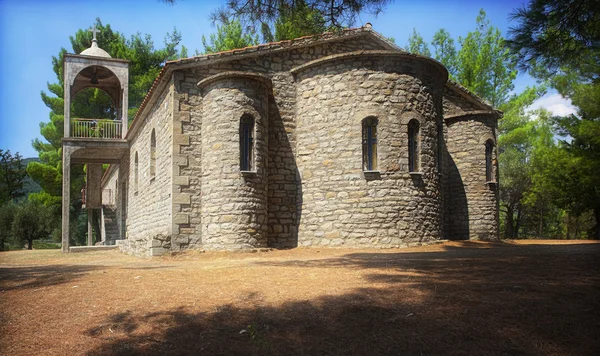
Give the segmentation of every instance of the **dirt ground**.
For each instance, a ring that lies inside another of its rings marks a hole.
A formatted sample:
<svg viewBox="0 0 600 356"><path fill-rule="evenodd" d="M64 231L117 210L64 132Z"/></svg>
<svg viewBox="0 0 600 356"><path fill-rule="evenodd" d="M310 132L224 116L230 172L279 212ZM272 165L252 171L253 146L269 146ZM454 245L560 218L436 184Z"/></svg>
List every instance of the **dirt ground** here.
<svg viewBox="0 0 600 356"><path fill-rule="evenodd" d="M395 355L600 355L600 242L522 241L506 243L454 242L409 249L300 249L251 253L212 253L190 252L174 256L146 259L131 257L112 251L63 255L55 250L0 252L0 355Z"/></svg>

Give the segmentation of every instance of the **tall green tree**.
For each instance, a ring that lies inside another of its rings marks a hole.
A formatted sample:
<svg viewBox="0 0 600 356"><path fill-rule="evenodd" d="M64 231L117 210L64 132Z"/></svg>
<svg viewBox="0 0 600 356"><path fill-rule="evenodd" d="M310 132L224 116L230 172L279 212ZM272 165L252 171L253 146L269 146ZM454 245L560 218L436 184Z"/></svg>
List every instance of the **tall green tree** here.
<svg viewBox="0 0 600 356"><path fill-rule="evenodd" d="M504 40L499 29L490 25L485 12L482 8L476 19L476 30L468 33L464 38L459 37L460 49L457 54L457 65L456 80L461 84L479 96L489 101L492 106L498 107L507 101L510 93L514 87L513 82L517 77L516 62L504 44Z"/></svg>
<svg viewBox="0 0 600 356"><path fill-rule="evenodd" d="M419 54L424 56L431 57L431 53L428 47L428 43L424 41L423 37L419 34L415 28L413 28L413 32L409 37L409 41L406 49L410 52L415 54Z"/></svg>
<svg viewBox="0 0 600 356"><path fill-rule="evenodd" d="M52 67L56 75L56 83L48 83L48 91L41 93L42 100L50 110L50 120L40 123L40 131L45 140L35 139L32 144L38 153L40 162L30 162L26 171L42 188L43 192L31 194L30 198L51 207L53 211L60 212L62 183L62 142L64 122L64 97L62 60L67 50L63 48L52 59ZM163 49L156 49L150 36L137 33L127 38L122 34L113 30L109 25L103 25L98 18L95 25L100 31L97 37L99 45L114 58L126 59L130 61L129 72L129 106L128 115L130 119L134 118L138 108L161 68L167 60L176 59L178 53L177 48L182 36L175 30L166 36ZM107 94L97 89L87 89L77 93L72 102L71 117L96 118L112 118L114 106ZM92 34L86 29L80 29L70 39L73 53L80 53L91 46ZM71 196L76 197L84 183L84 176L82 166L74 166L72 170L71 184ZM80 202L74 201L72 209L74 215L71 221L75 221L79 211Z"/></svg>
<svg viewBox="0 0 600 356"><path fill-rule="evenodd" d="M205 50L205 54L213 53L246 47L255 45L259 43L258 36L253 32L244 32L240 21L235 19L230 21L228 20L221 25L217 25L217 33L209 35L209 41L203 34L202 38L202 42Z"/></svg>
<svg viewBox="0 0 600 356"><path fill-rule="evenodd" d="M453 39L448 31L444 29L440 29L434 34L433 39L431 43L434 48L434 57L439 61L448 69L449 75L451 79L455 79L457 68L456 48Z"/></svg>
<svg viewBox="0 0 600 356"><path fill-rule="evenodd" d="M6 248L5 244L9 242L11 237L12 225L16 209L16 205L13 201L0 205L0 251L4 251Z"/></svg>
<svg viewBox="0 0 600 356"><path fill-rule="evenodd" d="M33 240L41 239L49 237L54 226L53 222L54 218L50 209L37 201L28 200L23 202L17 206L13 217L11 233L15 243L22 246L25 243L27 243L27 249L32 251L33 245Z"/></svg>
<svg viewBox="0 0 600 356"><path fill-rule="evenodd" d="M475 30L468 32L466 36L458 38L459 50L456 49L454 40L448 31L441 29L436 32L431 43L434 49L433 57L446 66L451 78L490 103L494 107L499 108L509 100L510 94L514 87L513 83L517 75L515 58L505 45L504 39L499 29L491 25L484 10L481 9L476 19ZM430 56L431 54L426 41L419 34L415 29L409 40L409 51Z"/></svg>
<svg viewBox="0 0 600 356"><path fill-rule="evenodd" d="M562 137L560 146L563 151L560 157L563 169L555 172L549 172L558 191L563 193L558 201L575 216L589 210L593 211L596 221L595 238L600 240L600 158L600 8L596 0L534 0L511 15L519 24L511 30L508 44L513 52L518 57L520 66L542 80L549 79L549 83L563 96L569 99L577 109L577 114L558 118L554 120L556 133Z"/></svg>
<svg viewBox="0 0 600 356"><path fill-rule="evenodd" d="M499 155L500 197L501 202L500 207L503 216L504 238L518 238L528 211L525 199L533 186L532 177L533 173L532 168L529 164L533 155L533 145L532 138L536 136L537 122L527 110L543 93L543 89L535 88L528 88L520 94L512 97L508 102L503 105L504 116L499 123L499 135L498 139Z"/></svg>
<svg viewBox="0 0 600 356"><path fill-rule="evenodd" d="M9 150L5 151L0 148L0 205L23 196L24 195L23 186L26 175L27 175L26 170L22 162L22 158L19 153L13 155Z"/></svg>

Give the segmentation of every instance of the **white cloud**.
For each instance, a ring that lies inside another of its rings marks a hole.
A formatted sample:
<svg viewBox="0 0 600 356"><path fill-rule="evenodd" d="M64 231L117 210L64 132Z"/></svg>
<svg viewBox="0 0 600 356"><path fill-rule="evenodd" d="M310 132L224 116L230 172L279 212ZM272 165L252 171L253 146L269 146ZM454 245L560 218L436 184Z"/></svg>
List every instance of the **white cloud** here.
<svg viewBox="0 0 600 356"><path fill-rule="evenodd" d="M571 101L563 97L557 93L549 93L534 102L529 108L531 110L537 110L535 109L543 108L549 111L554 115L559 116L565 116L576 113L576 108L572 105Z"/></svg>

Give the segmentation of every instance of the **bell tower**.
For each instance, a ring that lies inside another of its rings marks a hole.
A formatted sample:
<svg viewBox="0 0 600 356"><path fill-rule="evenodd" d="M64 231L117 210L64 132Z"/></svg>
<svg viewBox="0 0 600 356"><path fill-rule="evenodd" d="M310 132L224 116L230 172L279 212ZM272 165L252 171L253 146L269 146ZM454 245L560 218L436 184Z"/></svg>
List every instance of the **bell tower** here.
<svg viewBox="0 0 600 356"><path fill-rule="evenodd" d="M72 164L87 164L86 186L82 198L88 211L88 245L93 244L92 229L94 213L102 209L102 191L101 186L102 164L118 164L122 156L129 149L126 138L128 127L128 71L129 61L112 57L98 46L96 35L99 31L95 26L90 30L93 34L92 46L79 54L65 54L63 59L64 108L62 221L62 252L69 252L69 221L71 185L70 178ZM112 100L114 115L111 119L93 117L75 118L71 116L71 104L76 94L87 88L96 88L105 92Z"/></svg>

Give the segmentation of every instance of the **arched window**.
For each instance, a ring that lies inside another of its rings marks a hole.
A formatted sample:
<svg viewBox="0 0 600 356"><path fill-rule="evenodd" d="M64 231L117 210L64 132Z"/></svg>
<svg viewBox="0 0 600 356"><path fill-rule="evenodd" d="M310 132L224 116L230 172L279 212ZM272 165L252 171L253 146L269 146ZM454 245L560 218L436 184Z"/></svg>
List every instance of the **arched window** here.
<svg viewBox="0 0 600 356"><path fill-rule="evenodd" d="M439 124L438 122L437 135L437 161L438 173L442 173L443 167L443 151L444 143L443 128L443 124L441 121Z"/></svg>
<svg viewBox="0 0 600 356"><path fill-rule="evenodd" d="M377 126L378 122L377 118L371 117L366 117L362 122L362 137L363 159L363 171L372 171L377 170Z"/></svg>
<svg viewBox="0 0 600 356"><path fill-rule="evenodd" d="M251 116L246 114L241 117L240 123L240 171L252 171L254 167L254 118Z"/></svg>
<svg viewBox="0 0 600 356"><path fill-rule="evenodd" d="M139 167L138 154L136 150L134 157L134 192L137 193L138 191L138 183L139 171Z"/></svg>
<svg viewBox="0 0 600 356"><path fill-rule="evenodd" d="M419 154L420 148L419 133L420 125L418 120L413 119L409 122L408 127L408 138L409 160L409 172L418 172L419 168Z"/></svg>
<svg viewBox="0 0 600 356"><path fill-rule="evenodd" d="M492 141L491 140L487 140L485 144L485 149L486 171L486 181L489 182L495 181L494 172L494 168L493 155L494 145Z"/></svg>
<svg viewBox="0 0 600 356"><path fill-rule="evenodd" d="M151 133L150 146L150 178L152 179L155 177L156 173L156 139L155 130L153 129Z"/></svg>

